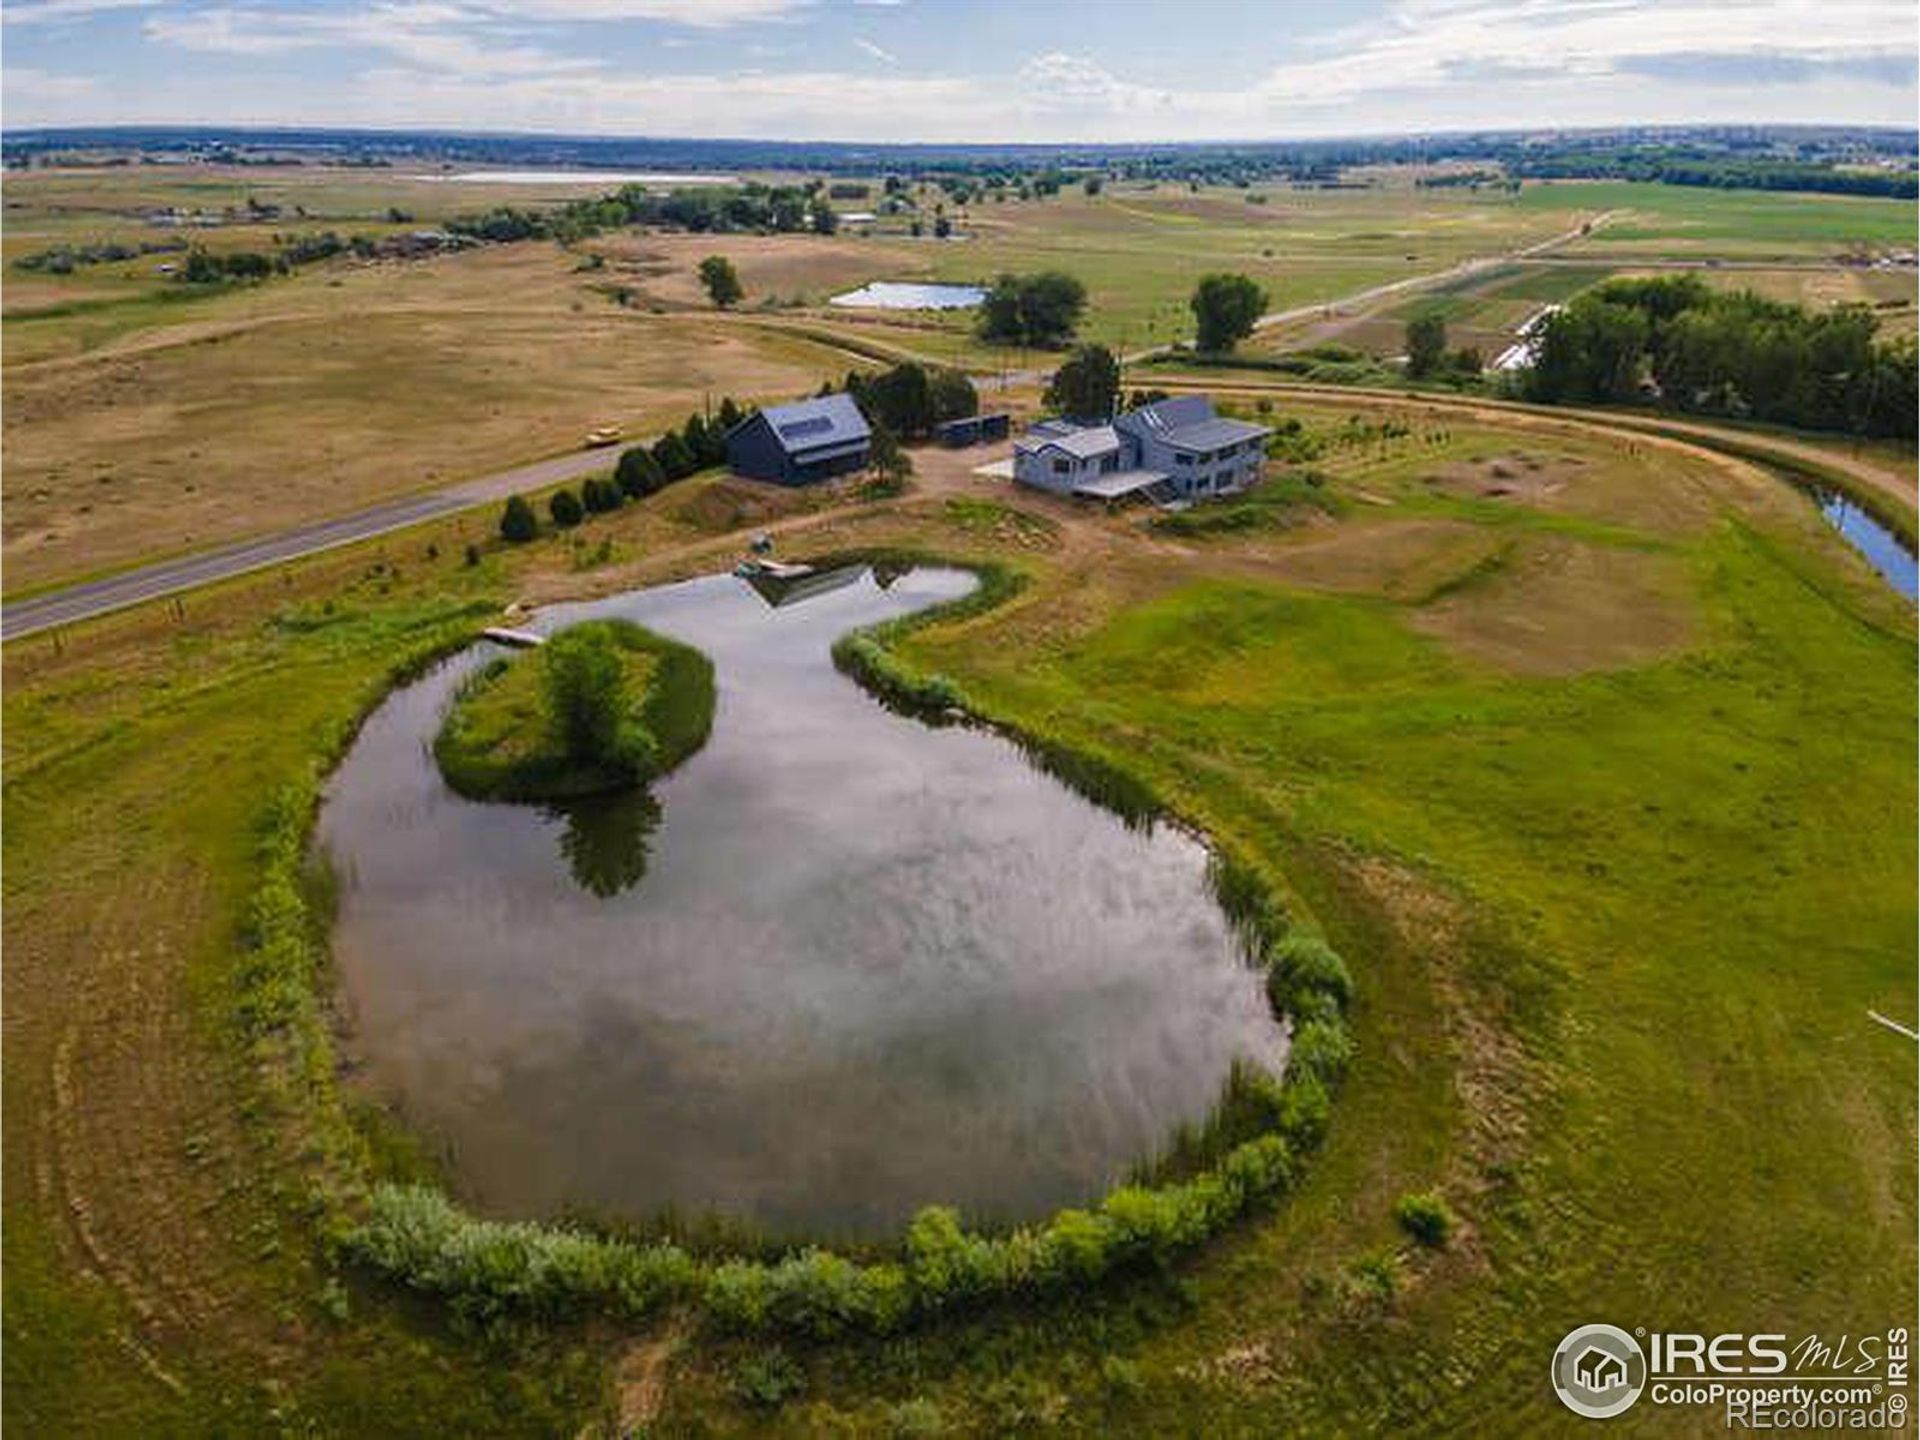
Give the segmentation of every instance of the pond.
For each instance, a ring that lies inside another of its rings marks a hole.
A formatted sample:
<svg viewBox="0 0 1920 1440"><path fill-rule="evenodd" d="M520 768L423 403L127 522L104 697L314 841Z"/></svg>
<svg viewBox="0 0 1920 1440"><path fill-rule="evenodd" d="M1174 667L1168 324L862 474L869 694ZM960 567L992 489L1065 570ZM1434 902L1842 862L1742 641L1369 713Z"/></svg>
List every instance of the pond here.
<svg viewBox="0 0 1920 1440"><path fill-rule="evenodd" d="M831 297L829 304L846 307L905 310L966 308L979 305L987 296L984 288L972 285L893 282L872 282L859 289Z"/></svg>
<svg viewBox="0 0 1920 1440"><path fill-rule="evenodd" d="M983 1222L1026 1221L1092 1199L1209 1112L1238 1056L1277 1067L1285 1040L1209 886L1206 847L1170 825L1133 828L1033 767L1014 743L977 727L932 728L889 712L831 666L830 643L846 630L966 594L973 577L941 568L880 577L863 568L818 577L771 602L742 580L723 575L540 612L529 628L547 631L588 618L622 615L703 649L715 663L718 705L709 745L646 795L563 812L464 801L447 790L427 749L459 680L498 651L482 643L393 694L374 712L329 786L318 834L341 879L334 949L353 1053L369 1082L445 1160L456 1193L494 1215L722 1216L779 1236L890 1237L923 1204L950 1203Z"/></svg>
<svg viewBox="0 0 1920 1440"><path fill-rule="evenodd" d="M1920 599L1920 562L1914 549L1893 530L1840 491L1826 486L1809 485L1808 490L1824 517L1893 589L1910 600Z"/></svg>

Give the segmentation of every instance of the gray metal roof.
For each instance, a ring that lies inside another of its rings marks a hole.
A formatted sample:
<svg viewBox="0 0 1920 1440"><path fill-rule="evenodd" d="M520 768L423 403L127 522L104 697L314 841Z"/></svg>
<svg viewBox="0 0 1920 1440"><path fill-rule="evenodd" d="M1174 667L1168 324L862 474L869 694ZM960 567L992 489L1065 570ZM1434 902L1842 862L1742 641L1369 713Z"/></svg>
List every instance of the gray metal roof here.
<svg viewBox="0 0 1920 1440"><path fill-rule="evenodd" d="M846 447L868 442L871 433L867 421L851 397L843 392L780 406L765 407L759 414L767 420L780 445L791 455L811 454L826 447Z"/></svg>
<svg viewBox="0 0 1920 1440"><path fill-rule="evenodd" d="M1210 399L1202 395L1184 395L1173 397L1133 409L1115 422L1126 433L1143 438L1149 437L1182 450L1205 451L1271 434L1270 428L1249 422L1219 417Z"/></svg>
<svg viewBox="0 0 1920 1440"><path fill-rule="evenodd" d="M1262 438L1271 433L1269 427L1231 418L1217 417L1165 431L1159 438L1165 443L1182 450L1206 451L1247 440Z"/></svg>
<svg viewBox="0 0 1920 1440"><path fill-rule="evenodd" d="M1111 453L1120 447L1120 437L1111 424L1070 429L1063 433L1052 430L1043 435L1038 432L1017 442L1016 448L1032 452L1050 448L1058 449L1079 459L1091 458Z"/></svg>
<svg viewBox="0 0 1920 1440"><path fill-rule="evenodd" d="M1203 395L1185 395L1171 397L1128 411L1124 418L1145 430L1162 434L1169 431L1213 419L1216 413L1210 399Z"/></svg>

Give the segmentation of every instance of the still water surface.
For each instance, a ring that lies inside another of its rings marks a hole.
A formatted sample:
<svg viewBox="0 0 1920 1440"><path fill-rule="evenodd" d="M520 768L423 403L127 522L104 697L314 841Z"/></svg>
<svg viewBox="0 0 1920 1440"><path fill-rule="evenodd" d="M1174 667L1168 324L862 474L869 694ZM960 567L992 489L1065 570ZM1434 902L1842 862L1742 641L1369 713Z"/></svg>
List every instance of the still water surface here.
<svg viewBox="0 0 1920 1440"><path fill-rule="evenodd" d="M1823 516L1893 589L1911 601L1920 598L1920 560L1913 549L1894 530L1840 491L1816 485L1810 491Z"/></svg>
<svg viewBox="0 0 1920 1440"><path fill-rule="evenodd" d="M969 308L981 304L987 293L983 287L971 285L906 282L871 282L861 288L830 297L829 304L842 307L905 310Z"/></svg>
<svg viewBox="0 0 1920 1440"><path fill-rule="evenodd" d="M986 1220L1026 1220L1093 1197L1211 1107L1236 1055L1278 1064L1285 1044L1207 886L1205 848L1169 826L1138 831L1031 767L1014 744L978 729L934 729L887 712L832 667L828 647L845 630L961 595L974 583L964 572L919 569L882 586L864 569L776 609L734 576L715 577L542 612L532 628L550 630L586 618L621 614L704 649L715 662L719 704L709 745L647 797L572 814L464 801L445 789L427 748L457 681L495 651L479 645L392 696L371 718L331 784L319 831L343 880L334 946L345 999L368 1076L446 1155L457 1190L484 1212L509 1215L723 1213L780 1233L891 1235L919 1205L945 1201Z"/></svg>

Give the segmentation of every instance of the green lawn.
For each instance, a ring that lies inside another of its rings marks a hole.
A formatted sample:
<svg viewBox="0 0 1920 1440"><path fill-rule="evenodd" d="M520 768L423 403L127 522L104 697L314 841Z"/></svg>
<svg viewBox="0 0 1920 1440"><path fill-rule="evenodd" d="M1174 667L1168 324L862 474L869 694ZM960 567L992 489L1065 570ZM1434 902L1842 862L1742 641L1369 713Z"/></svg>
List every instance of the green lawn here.
<svg viewBox="0 0 1920 1440"><path fill-rule="evenodd" d="M1522 210L1563 211L1569 209L1622 212L1570 252L1610 253L1623 249L1645 254L1710 252L1731 256L1832 252L1852 242L1911 248L1914 239L1916 202L1894 199L1711 188L1616 181L1556 181L1526 185L1517 200Z"/></svg>
<svg viewBox="0 0 1920 1440"><path fill-rule="evenodd" d="M992 626L920 642L916 653L1001 711L1126 755L1296 882L1348 953L1366 955L1381 926L1376 897L1354 894L1355 864L1395 864L1479 939L1458 953L1405 957L1361 975L1363 1074L1341 1105L1348 1138L1420 1181L1446 1178L1478 1233L1480 1272L1408 1297L1392 1321L1329 1317L1308 1280L1327 1252L1305 1218L1292 1217L1201 1274L1195 1319L1140 1343L1135 1360L1170 1383L1140 1414L1156 1433L1532 1429L1564 1421L1542 1379L1553 1342L1578 1321L1859 1332L1913 1311L1914 1049L1865 1013L1914 1014L1914 644L1901 627L1864 617L1815 565L1762 532L1727 519L1689 550L1687 569L1708 629L1702 643L1671 660L1568 680L1520 679L1467 662L1410 629L1402 606L1217 579L1189 584L1048 646L1010 645ZM1495 1150L1477 1155L1470 1117L1447 1102L1471 1056L1422 1057L1414 1026L1448 1027L1437 1008L1475 994L1492 1030L1451 1036L1449 1046L1517 1046L1539 1095ZM1207 1346L1265 1342L1286 1353L1285 1382L1241 1392L1170 1384ZM1389 1199L1340 1140L1306 1208ZM1345 1224L1349 1245L1385 1231L1378 1208Z"/></svg>

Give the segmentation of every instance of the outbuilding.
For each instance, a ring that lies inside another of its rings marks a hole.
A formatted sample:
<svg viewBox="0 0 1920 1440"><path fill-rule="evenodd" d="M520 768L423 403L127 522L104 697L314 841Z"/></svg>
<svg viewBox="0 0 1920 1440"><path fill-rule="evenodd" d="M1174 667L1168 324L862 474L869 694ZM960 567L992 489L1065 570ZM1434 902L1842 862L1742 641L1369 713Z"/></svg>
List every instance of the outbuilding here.
<svg viewBox="0 0 1920 1440"><path fill-rule="evenodd" d="M944 447L959 448L1005 439L1010 432L1010 416L1005 413L993 413L954 419L938 423L934 428L935 436Z"/></svg>
<svg viewBox="0 0 1920 1440"><path fill-rule="evenodd" d="M871 435L869 424L851 397L841 392L789 404L765 408L741 421L724 437L729 465L737 475L788 485L805 485L867 468L870 459Z"/></svg>

